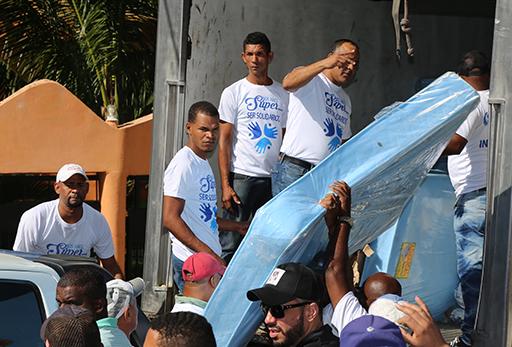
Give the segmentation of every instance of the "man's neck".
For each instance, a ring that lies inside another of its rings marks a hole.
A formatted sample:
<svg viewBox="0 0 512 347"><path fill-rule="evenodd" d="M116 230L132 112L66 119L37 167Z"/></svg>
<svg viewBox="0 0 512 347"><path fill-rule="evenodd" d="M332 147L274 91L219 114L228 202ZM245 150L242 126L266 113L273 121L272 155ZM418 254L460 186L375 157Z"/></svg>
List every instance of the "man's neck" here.
<svg viewBox="0 0 512 347"><path fill-rule="evenodd" d="M207 153L198 149L197 147L193 146L191 142L190 141L185 145L188 147L199 157L205 160L209 159Z"/></svg>
<svg viewBox="0 0 512 347"><path fill-rule="evenodd" d="M479 91L488 90L489 88L490 80L490 76L488 75L484 75L480 76L463 76L462 78L476 90Z"/></svg>
<svg viewBox="0 0 512 347"><path fill-rule="evenodd" d="M272 85L273 83L272 79L266 73L261 75L248 74L246 78L250 83L258 85L264 85L269 86L267 85Z"/></svg>
<svg viewBox="0 0 512 347"><path fill-rule="evenodd" d="M185 284L183 292L183 295L189 297L195 298L203 301L208 302L209 299L212 293L198 286L190 285Z"/></svg>
<svg viewBox="0 0 512 347"><path fill-rule="evenodd" d="M58 210L59 214L64 221L69 224L74 224L76 223L82 218L83 214L83 206L81 205L75 208L69 207L60 202L59 201Z"/></svg>

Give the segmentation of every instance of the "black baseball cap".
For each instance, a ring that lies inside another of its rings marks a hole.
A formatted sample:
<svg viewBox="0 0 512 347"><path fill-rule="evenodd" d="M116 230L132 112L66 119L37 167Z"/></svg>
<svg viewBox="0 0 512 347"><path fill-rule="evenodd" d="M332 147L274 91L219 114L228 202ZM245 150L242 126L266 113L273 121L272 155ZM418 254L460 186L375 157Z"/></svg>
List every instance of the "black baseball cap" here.
<svg viewBox="0 0 512 347"><path fill-rule="evenodd" d="M324 287L323 282L320 277L311 269L299 263L286 263L278 266L272 273L266 283L262 288L252 289L247 292L247 298L251 301L260 301L267 306L280 305L290 301L296 298L315 302L319 302L324 296Z"/></svg>

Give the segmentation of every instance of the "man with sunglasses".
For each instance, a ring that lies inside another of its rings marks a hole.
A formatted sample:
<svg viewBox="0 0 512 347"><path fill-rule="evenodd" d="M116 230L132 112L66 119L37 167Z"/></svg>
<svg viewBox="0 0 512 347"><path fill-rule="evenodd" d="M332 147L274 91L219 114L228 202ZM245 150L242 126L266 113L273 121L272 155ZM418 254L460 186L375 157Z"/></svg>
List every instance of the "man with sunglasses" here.
<svg viewBox="0 0 512 347"><path fill-rule="evenodd" d="M323 325L322 318L322 303L326 293L322 280L313 270L299 263L287 263L278 266L273 272L264 287L248 291L247 296L250 301L260 301L265 317L265 324L269 330L269 334L274 346L333 346L339 346L339 339L331 333L331 328L327 325Z"/></svg>
<svg viewBox="0 0 512 347"><path fill-rule="evenodd" d="M25 212L21 217L13 250L41 254L58 254L90 257L91 247L100 260L102 265L116 278L122 279L122 273L114 255L114 250L111 232L108 223L102 214L84 202L89 187L84 169L79 164L66 164L59 169L54 186L54 191L59 195L58 199L40 204Z"/></svg>
<svg viewBox="0 0 512 347"><path fill-rule="evenodd" d="M223 275L226 267L210 254L203 252L198 252L187 258L183 265L182 274L184 281L183 295L175 295L175 304L171 312L192 312L203 316L206 305Z"/></svg>

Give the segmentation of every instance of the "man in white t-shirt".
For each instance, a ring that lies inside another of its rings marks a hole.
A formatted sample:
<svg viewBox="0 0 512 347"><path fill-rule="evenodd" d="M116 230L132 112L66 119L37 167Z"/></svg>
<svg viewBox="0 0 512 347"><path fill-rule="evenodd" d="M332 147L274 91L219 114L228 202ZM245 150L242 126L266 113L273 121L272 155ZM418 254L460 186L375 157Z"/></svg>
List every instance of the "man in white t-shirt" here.
<svg viewBox="0 0 512 347"><path fill-rule="evenodd" d="M103 215L84 202L89 187L84 169L79 164L66 164L59 169L54 186L55 192L59 195L58 199L40 204L25 212L21 217L14 245L13 250L41 254L56 254L82 256L88 257L92 248L100 260L102 265L116 278L122 278L122 273L115 258L111 232L107 222Z"/></svg>
<svg viewBox="0 0 512 347"><path fill-rule="evenodd" d="M480 94L480 103L475 110L471 112L450 140L444 152L448 156L448 165L449 175L457 197L454 212L454 226L457 248L457 266L465 310L464 319L461 326L462 334L452 345L459 346L470 346L477 310L481 279L485 224L486 202L486 187L489 129L489 106L488 101L489 95L490 65L486 56L478 51L472 51L465 54L459 66L458 75L474 88Z"/></svg>
<svg viewBox="0 0 512 347"><path fill-rule="evenodd" d="M242 59L248 70L247 76L226 88L222 94L219 106L220 120L219 155L218 159L222 191L222 206L225 211L224 217L238 221L247 221L253 218L256 211L272 197L270 173L277 161L286 122L288 94L278 82L272 80L268 75L268 69L273 57L270 41L264 33L254 32L247 35L243 43ZM238 233L219 232L223 251L222 257L229 262L243 238Z"/></svg>
<svg viewBox="0 0 512 347"><path fill-rule="evenodd" d="M343 39L336 41L333 49L327 57L309 65L296 68L284 77L283 87L290 92L286 132L281 149L281 158L274 170L272 176L272 187L273 195L277 194L316 165L336 149L352 135L350 125L350 117L352 110L350 98L344 89L351 84L356 74L359 58L359 50L357 44L349 40Z"/></svg>
<svg viewBox="0 0 512 347"><path fill-rule="evenodd" d="M190 107L186 129L188 136L188 142L182 149L178 151L165 170L164 179L163 224L171 232L172 244L172 260L174 272L174 279L181 293L183 289L182 266L188 257L197 252L209 253L223 263L225 262L220 258L221 250L218 234L219 229L245 234L248 224L231 221L227 221L217 217L217 200L215 179L208 161L208 156L212 154L217 143L219 128L219 115L217 109L210 102L200 101Z"/></svg>

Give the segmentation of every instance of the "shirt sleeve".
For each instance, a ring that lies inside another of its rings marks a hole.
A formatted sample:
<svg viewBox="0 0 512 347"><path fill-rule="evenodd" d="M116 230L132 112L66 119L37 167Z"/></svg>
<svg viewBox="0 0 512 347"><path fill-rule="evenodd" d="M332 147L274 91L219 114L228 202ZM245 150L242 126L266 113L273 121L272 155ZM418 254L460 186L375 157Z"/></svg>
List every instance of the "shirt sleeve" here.
<svg viewBox="0 0 512 347"><path fill-rule="evenodd" d="M19 223L15 240L13 248L14 251L31 252L35 252L35 245L37 244L37 240L38 220L34 217L30 211L26 211L22 216Z"/></svg>
<svg viewBox="0 0 512 347"><path fill-rule="evenodd" d="M481 111L480 104L476 109L471 112L466 119L460 126L457 130L456 133L466 139L466 140L469 139L473 130L476 126L481 114L482 109Z"/></svg>
<svg viewBox="0 0 512 347"><path fill-rule="evenodd" d="M368 314L351 291L350 291L342 297L335 307L331 322L338 332L340 333L346 325L355 319Z"/></svg>
<svg viewBox="0 0 512 347"><path fill-rule="evenodd" d="M112 236L110 228L106 220L103 215L99 214L99 218L98 218L96 230L97 234L97 240L93 247L94 251L100 259L106 259L112 257L114 254L114 250Z"/></svg>
<svg viewBox="0 0 512 347"><path fill-rule="evenodd" d="M220 120L233 124L234 124L236 119L237 113L237 102L234 94L230 88L226 88L223 92L220 99L219 108Z"/></svg>
<svg viewBox="0 0 512 347"><path fill-rule="evenodd" d="M166 170L164 176L164 196L176 197L177 198L184 199L188 196L187 192L187 188L189 185L187 182L187 171L189 167L188 163L183 162L183 156L178 157L180 158L175 158L176 160L173 159Z"/></svg>

